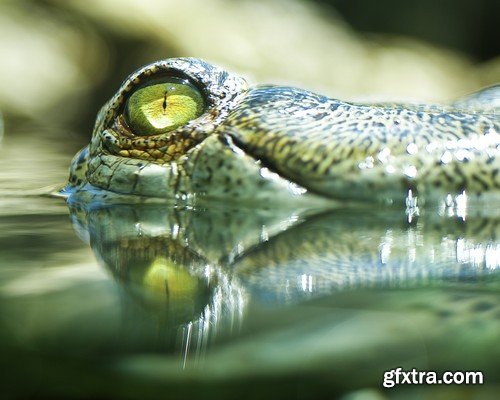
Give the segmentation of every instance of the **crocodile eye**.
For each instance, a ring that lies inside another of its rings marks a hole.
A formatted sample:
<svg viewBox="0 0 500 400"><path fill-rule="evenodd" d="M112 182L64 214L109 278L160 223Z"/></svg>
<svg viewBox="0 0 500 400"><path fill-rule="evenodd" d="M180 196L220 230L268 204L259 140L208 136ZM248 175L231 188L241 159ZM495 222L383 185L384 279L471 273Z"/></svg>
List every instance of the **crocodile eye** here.
<svg viewBox="0 0 500 400"><path fill-rule="evenodd" d="M140 136L149 135L154 135L168 132L173 130L200 116L204 110L204 102L202 94L190 83L186 80L175 78L167 78L161 81L158 81L138 89L131 95L126 104L125 109L125 117L128 124L135 134Z"/></svg>

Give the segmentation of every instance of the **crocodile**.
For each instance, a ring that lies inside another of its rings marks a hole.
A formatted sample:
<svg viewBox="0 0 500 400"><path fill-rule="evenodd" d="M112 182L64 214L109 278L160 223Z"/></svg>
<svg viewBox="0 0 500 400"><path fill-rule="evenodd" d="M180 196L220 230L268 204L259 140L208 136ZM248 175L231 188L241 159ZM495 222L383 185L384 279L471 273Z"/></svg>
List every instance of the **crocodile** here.
<svg viewBox="0 0 500 400"><path fill-rule="evenodd" d="M153 63L132 74L99 112L90 143L75 156L66 189L73 225L123 291L127 313L158 315L160 342L176 343L167 350L182 353L182 368L199 363L206 368L191 368L189 377L253 376L260 374L267 380L276 376L308 374L323 377L329 390L346 391L379 386L385 370L399 366L438 370L482 370L493 385L499 381L498 362L499 303L496 297L499 285L499 206L490 200L499 194L500 86L490 87L446 105L358 104L331 99L300 89L281 86L251 86L242 78L195 58L174 58ZM164 380L169 368L178 368L178 358L155 355L150 358L127 359L127 366ZM307 210L282 204L317 204L334 201L334 210ZM469 201L485 201L489 211L469 212ZM446 207L437 213L419 205L442 201ZM407 205L405 216L387 204ZM373 371L363 376L358 367L368 363ZM194 200L196 204L179 204L179 200ZM241 207L247 204L267 207Z"/></svg>
<svg viewBox="0 0 500 400"><path fill-rule="evenodd" d="M90 143L73 158L66 193L89 193L93 196L184 199L213 198L250 203L281 204L285 202L309 202L320 199L405 204L418 197L420 204L440 202L461 195L488 203L500 194L500 117L500 85L489 87L446 105L393 104L389 103L365 104L341 101L293 87L270 85L249 85L244 78L195 58L171 58L146 65L130 75L98 114Z"/></svg>

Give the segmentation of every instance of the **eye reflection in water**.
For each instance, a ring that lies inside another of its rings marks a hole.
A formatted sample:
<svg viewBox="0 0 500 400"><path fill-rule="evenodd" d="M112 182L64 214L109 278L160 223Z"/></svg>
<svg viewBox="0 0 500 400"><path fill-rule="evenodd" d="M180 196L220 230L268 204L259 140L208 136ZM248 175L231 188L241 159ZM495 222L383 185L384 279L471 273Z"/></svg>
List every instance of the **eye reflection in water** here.
<svg viewBox="0 0 500 400"><path fill-rule="evenodd" d="M496 216L469 216L465 222L462 214L450 215L432 211L414 214L411 220L401 210L360 208L341 208L317 214L295 210L256 210L232 209L219 205L196 208L180 208L162 204L116 205L83 209L73 202L70 207L75 228L83 238L87 238L96 256L123 289L124 307L139 308L141 313L154 313L158 318L160 330L170 350L180 353L183 368L198 363L212 344L236 334L245 320L246 309L256 304L267 307L295 306L313 298L352 291L354 300L358 289L389 291L393 289L422 288L463 281L478 282L496 277L500 266L500 257L497 241L498 225Z"/></svg>
<svg viewBox="0 0 500 400"><path fill-rule="evenodd" d="M93 250L99 260L123 289L124 308L133 309L139 307L139 313L153 314L157 317L160 330L166 339L167 350L181 351L183 368L188 363L188 359L197 360L202 356L208 346L217 336L219 329L229 333L237 329L242 317L245 301L244 291L235 280L231 280L216 259L190 246L190 237L185 235L183 223L177 224L166 207L139 207L117 206L104 209L91 211L86 214L74 209L72 214L73 220L79 231L86 229ZM129 318L134 324L137 320L137 312Z"/></svg>

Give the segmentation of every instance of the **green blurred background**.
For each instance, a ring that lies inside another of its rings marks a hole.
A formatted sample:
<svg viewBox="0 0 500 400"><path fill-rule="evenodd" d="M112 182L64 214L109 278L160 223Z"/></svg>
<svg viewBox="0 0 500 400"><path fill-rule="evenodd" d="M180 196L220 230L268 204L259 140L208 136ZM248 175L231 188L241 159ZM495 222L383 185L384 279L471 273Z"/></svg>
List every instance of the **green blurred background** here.
<svg viewBox="0 0 500 400"><path fill-rule="evenodd" d="M124 78L137 67L157 59L180 56L200 57L244 75L253 83L275 83L296 85L346 100L401 100L425 102L446 100L500 80L499 38L497 33L500 11L500 2L493 0L422 0L417 2L389 0L182 0L115 1L111 0L67 1L59 0L3 0L0 4L0 108L8 121L29 120L44 124L67 127L79 135L88 136L97 110L113 93Z"/></svg>

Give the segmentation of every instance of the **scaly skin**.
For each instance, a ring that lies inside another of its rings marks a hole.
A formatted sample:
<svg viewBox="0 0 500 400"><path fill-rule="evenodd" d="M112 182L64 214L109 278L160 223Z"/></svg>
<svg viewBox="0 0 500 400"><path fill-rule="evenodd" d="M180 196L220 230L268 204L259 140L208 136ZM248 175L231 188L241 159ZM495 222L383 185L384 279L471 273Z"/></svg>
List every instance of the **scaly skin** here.
<svg viewBox="0 0 500 400"><path fill-rule="evenodd" d="M296 88L273 86L248 86L245 80L199 60L178 58L160 61L144 67L127 78L117 93L100 111L90 144L77 155L72 163L69 188L76 191L100 189L119 194L166 198L214 197L242 201L267 202L299 199L326 198L348 200L364 200L400 203L409 196L432 202L465 192L470 197L490 198L500 193L500 119L497 114L500 95L500 86L490 88L463 99L450 106L378 104L367 105L342 102ZM135 88L163 74L186 77L204 93L208 107L201 116L170 132L156 135L138 136L128 127L123 114L124 105Z"/></svg>

